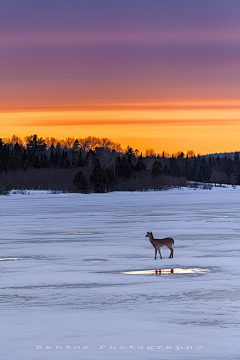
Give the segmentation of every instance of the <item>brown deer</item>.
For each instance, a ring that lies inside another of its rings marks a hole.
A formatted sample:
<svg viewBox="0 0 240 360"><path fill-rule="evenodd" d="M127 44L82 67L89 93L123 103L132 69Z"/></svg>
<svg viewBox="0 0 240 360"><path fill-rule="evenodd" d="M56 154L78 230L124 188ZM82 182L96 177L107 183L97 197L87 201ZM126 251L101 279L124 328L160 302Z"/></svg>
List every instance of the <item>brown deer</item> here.
<svg viewBox="0 0 240 360"><path fill-rule="evenodd" d="M174 244L174 240L173 239L169 237L162 239L154 239L152 232L147 232L147 235L144 237L148 237L151 243L155 249L155 260L157 256L157 249L159 252L161 260L162 258L160 250L161 247L166 246L170 249L171 252L169 258L173 258L173 250L172 245Z"/></svg>

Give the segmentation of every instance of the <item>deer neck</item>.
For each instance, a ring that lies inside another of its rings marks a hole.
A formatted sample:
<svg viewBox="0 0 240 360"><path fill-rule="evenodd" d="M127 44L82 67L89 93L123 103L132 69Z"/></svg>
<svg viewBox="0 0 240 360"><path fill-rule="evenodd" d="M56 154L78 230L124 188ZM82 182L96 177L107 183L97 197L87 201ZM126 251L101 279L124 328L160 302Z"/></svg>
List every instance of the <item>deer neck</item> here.
<svg viewBox="0 0 240 360"><path fill-rule="evenodd" d="M151 243L154 244L155 243L154 239L152 235L151 234L149 238Z"/></svg>

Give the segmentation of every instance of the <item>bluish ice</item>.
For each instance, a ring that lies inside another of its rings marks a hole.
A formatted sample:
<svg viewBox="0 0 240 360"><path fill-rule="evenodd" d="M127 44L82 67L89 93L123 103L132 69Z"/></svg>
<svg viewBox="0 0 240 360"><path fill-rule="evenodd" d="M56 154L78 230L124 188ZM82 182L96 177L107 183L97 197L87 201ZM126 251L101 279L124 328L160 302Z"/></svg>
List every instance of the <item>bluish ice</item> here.
<svg viewBox="0 0 240 360"><path fill-rule="evenodd" d="M183 188L164 191L130 192L118 192L103 194L56 194L40 191L12 192L7 196L1 196L0 239L0 272L1 358L8 360L78 360L121 359L125 360L178 359L186 360L219 359L230 360L239 359L240 353L239 339L240 333L240 289L239 285L240 265L240 187L214 187L210 190ZM173 259L169 259L169 249L161 249L163 259L154 259L154 250L145 234L151 230L156 238L173 237L175 242Z"/></svg>

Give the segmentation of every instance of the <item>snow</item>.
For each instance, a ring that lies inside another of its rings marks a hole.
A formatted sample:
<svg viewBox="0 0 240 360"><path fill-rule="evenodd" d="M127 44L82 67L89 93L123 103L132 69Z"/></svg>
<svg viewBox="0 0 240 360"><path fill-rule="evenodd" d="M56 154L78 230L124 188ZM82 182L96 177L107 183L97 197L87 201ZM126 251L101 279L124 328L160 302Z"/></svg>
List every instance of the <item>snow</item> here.
<svg viewBox="0 0 240 360"><path fill-rule="evenodd" d="M165 191L121 192L102 194L54 194L44 191L11 192L9 196L1 196L0 270L1 274L0 306L1 324L1 359L13 360L78 360L121 359L126 360L177 359L184 360L219 359L230 360L239 359L240 313L239 263L240 239L240 187L214 187L210 190L184 188ZM156 238L173 237L175 242L173 259L169 259L169 249L161 248L163 259L154 260L154 250L145 234L151 230Z"/></svg>

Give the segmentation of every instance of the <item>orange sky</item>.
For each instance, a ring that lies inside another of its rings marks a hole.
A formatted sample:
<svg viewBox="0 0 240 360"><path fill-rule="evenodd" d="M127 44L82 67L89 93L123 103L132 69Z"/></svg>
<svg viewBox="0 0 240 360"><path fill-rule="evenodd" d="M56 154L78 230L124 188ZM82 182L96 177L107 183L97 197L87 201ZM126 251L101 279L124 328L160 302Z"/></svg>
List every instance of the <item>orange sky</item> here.
<svg viewBox="0 0 240 360"><path fill-rule="evenodd" d="M172 153L180 151L186 152L193 149L196 153L206 153L226 151L235 151L240 149L239 143L240 117L240 101L214 102L187 102L132 104L113 105L97 106L93 109L41 111L26 111L4 112L0 113L1 131L3 138L15 134L21 137L35 133L43 137L53 136L58 138L95 136L100 137L107 137L116 142L120 142L123 147L130 146L143 152L148 148L152 148L158 153L164 151Z"/></svg>

